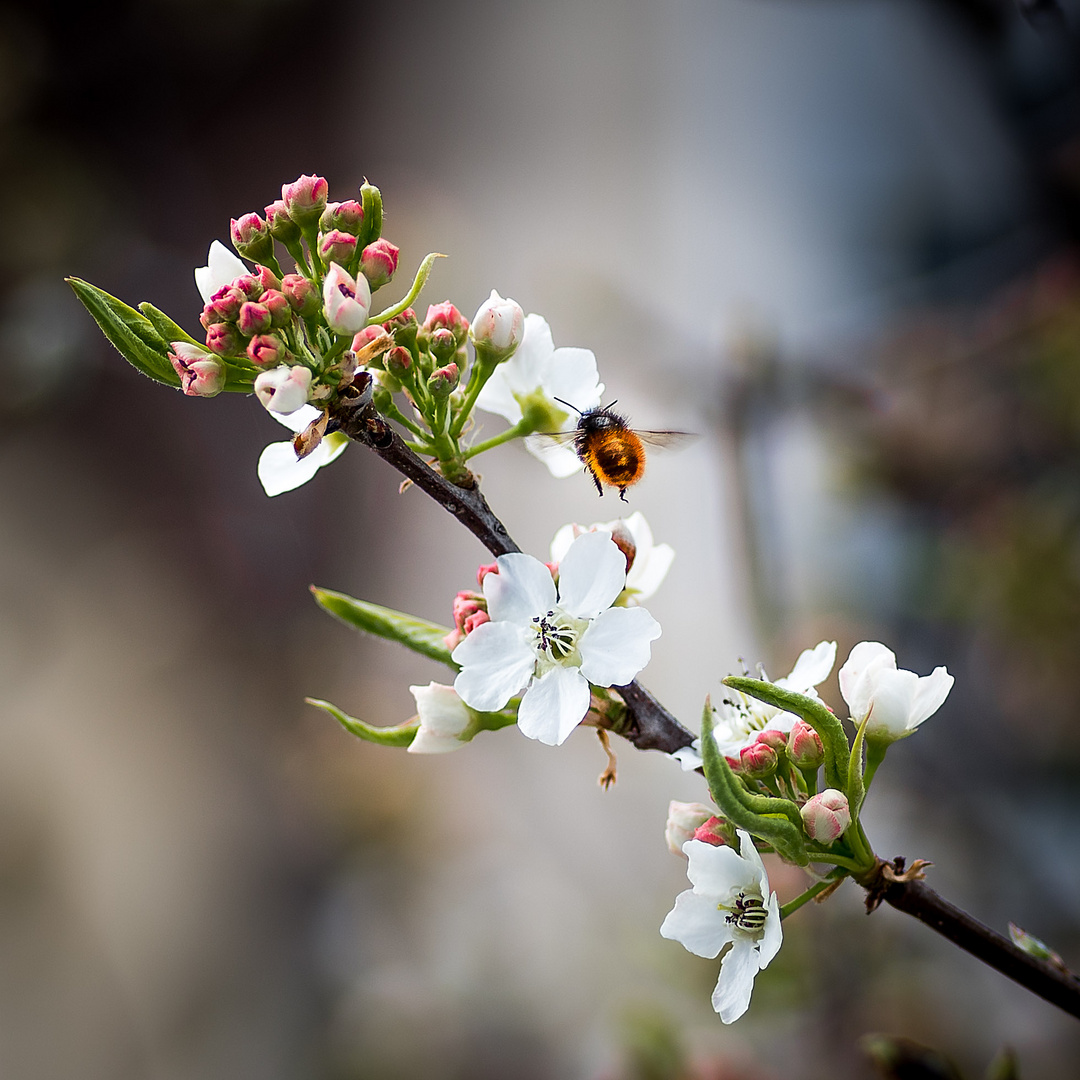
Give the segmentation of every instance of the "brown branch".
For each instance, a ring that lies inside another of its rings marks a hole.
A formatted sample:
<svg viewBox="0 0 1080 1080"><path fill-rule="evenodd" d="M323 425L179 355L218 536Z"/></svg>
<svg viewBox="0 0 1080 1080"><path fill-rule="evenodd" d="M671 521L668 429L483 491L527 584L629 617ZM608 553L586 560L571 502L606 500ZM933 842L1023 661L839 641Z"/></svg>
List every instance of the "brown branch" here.
<svg viewBox="0 0 1080 1080"><path fill-rule="evenodd" d="M491 510L477 487L465 488L452 484L415 454L370 403L370 381L365 385L355 384L355 392L329 411L330 419L347 436L367 446L457 518L495 556L520 551L503 524ZM639 749L656 749L668 753L690 744L695 737L644 688L636 681L616 689L623 698L631 715L631 722L621 734Z"/></svg>
<svg viewBox="0 0 1080 1080"><path fill-rule="evenodd" d="M881 863L872 883L864 883L868 889L867 907L871 911L881 901L921 921L969 953L1040 997L1076 1017L1080 1018L1080 978L1022 950L1009 939L983 924L943 898L920 879L890 880L884 872L890 865ZM903 861L897 860L901 870Z"/></svg>

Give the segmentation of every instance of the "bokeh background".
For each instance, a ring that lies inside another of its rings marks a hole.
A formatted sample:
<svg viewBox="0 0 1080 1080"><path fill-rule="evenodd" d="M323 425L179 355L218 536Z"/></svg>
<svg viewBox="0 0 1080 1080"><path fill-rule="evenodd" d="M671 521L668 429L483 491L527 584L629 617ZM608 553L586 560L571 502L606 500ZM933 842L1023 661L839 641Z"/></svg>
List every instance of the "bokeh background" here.
<svg viewBox="0 0 1080 1080"><path fill-rule="evenodd" d="M191 273L234 216L261 208L302 171L327 176L333 198L350 198L365 176L381 187L404 281L426 251L446 251L423 297L473 311L493 287L548 317L557 343L593 348L608 390L640 425L700 431L691 449L656 458L631 500L678 556L651 608L665 628L643 681L690 726L724 674L760 660L775 677L819 639L886 641L909 669L947 664L958 680L946 707L880 772L865 819L879 854L933 859L932 885L999 930L1012 919L1080 964L1080 681L1080 115L1077 5L999 0L577 0L320 5L302 0L149 0L76 6L44 1L0 5L0 153L7 185L0 218L0 1073L16 1078L647 1079L871 1077L860 1037L882 1031L938 1047L973 1078L1009 1043L1028 1078L1074 1077L1080 1048L1076 1024L890 908L866 918L855 887L789 920L783 952L759 980L750 1014L726 1029L708 1008L716 969L656 933L686 876L662 838L668 799L702 799L703 783L658 755L622 750L616 787L597 789L604 756L588 731L554 751L504 730L448 758L421 758L357 742L302 700L319 695L376 724L398 723L413 711L407 686L439 676L433 665L352 633L319 613L306 590L312 582L443 621L485 554L440 511L357 447L302 490L267 500L254 477L258 452L282 430L249 399L189 400L145 380L113 354L61 280L76 273L133 303L147 298L194 330L200 308ZM483 459L484 491L524 549L542 556L560 524L612 519L622 508L579 477L557 482L517 446ZM773 866L776 887L793 896L799 879Z"/></svg>

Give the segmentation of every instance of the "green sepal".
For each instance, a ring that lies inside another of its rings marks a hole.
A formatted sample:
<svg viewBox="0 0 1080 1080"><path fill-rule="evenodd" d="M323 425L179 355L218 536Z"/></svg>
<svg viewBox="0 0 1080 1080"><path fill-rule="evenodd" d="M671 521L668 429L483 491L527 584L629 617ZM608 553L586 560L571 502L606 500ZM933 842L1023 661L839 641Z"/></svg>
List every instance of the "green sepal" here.
<svg viewBox="0 0 1080 1080"><path fill-rule="evenodd" d="M318 699L306 698L306 702L330 714L350 733L363 740L390 747L406 747L411 744L421 724L417 717L399 725L387 727L375 727L348 715L328 701Z"/></svg>
<svg viewBox="0 0 1080 1080"><path fill-rule="evenodd" d="M94 319L108 340L132 366L151 379L175 388L180 386L179 377L168 358L169 342L161 336L151 321L138 311L88 282L74 276L66 279L78 298Z"/></svg>
<svg viewBox="0 0 1080 1080"><path fill-rule="evenodd" d="M167 342L185 341L206 351L205 341L200 341L189 334L166 314L148 302L141 302L138 308L150 322L159 335ZM251 393L256 375L254 368L246 368L233 363L227 359L219 357L226 370L224 391L230 392Z"/></svg>
<svg viewBox="0 0 1080 1080"><path fill-rule="evenodd" d="M461 669L452 661L450 651L443 640L452 630L412 615L353 598L344 594L312 586L311 591L318 604L341 621L358 629L401 644L415 652L445 664L456 672Z"/></svg>
<svg viewBox="0 0 1080 1080"><path fill-rule="evenodd" d="M809 863L798 808L788 800L761 795L748 791L731 769L713 736L712 707L707 698L702 719L700 739L704 771L713 800L732 824L769 843L786 861L805 866Z"/></svg>
<svg viewBox="0 0 1080 1080"><path fill-rule="evenodd" d="M412 305L421 291L429 276L436 259L447 257L440 253L430 253L425 258L418 269L411 288L406 297L396 304L369 318L368 325L380 324L399 315Z"/></svg>
<svg viewBox="0 0 1080 1080"><path fill-rule="evenodd" d="M820 701L803 694L787 690L765 681L739 676L729 676L723 680L724 684L780 709L797 715L815 730L821 739L825 753L825 764L826 786L845 791L850 753L848 741L840 720Z"/></svg>

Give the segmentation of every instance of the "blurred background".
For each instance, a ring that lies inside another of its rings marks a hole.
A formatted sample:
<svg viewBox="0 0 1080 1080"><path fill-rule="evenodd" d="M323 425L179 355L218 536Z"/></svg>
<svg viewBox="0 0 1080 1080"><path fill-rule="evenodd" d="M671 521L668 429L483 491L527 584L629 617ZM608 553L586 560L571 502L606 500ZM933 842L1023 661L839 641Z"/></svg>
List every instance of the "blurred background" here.
<svg viewBox="0 0 1080 1080"><path fill-rule="evenodd" d="M356 446L306 488L267 500L254 477L259 451L283 432L251 399L186 399L142 378L111 351L61 279L81 275L131 303L148 299L194 331L201 306L191 273L234 216L262 208L302 171L328 177L332 199L349 199L365 177L380 186L403 271L384 295L396 299L427 251L444 251L418 308L449 297L469 316L493 287L549 319L556 343L594 349L607 390L640 426L700 431L690 450L655 457L629 502L678 553L665 586L648 604L665 629L642 680L689 725L742 658L779 676L817 640L883 640L920 675L946 663L957 684L941 713L889 756L864 817L878 854L932 859L931 885L1000 931L1012 919L1080 965L1080 681L1080 76L1077 5L1015 0L577 0L321 5L301 0L149 0L75 7L45 1L0 5L0 152L9 181L0 245L0 1073L16 1078L160 1078L802 1080L874 1076L859 1038L881 1031L937 1047L973 1078L1009 1043L1026 1078L1074 1077L1080 1048L1077 1024L893 909L865 916L856 887L794 916L743 1020L724 1028L708 1006L717 969L656 932L686 876L662 840L668 799L703 799L704 783L660 756L621 748L618 784L601 792L602 751L586 730L555 751L504 730L441 759L359 744L302 699L318 695L375 724L399 723L414 711L407 686L441 676L434 666L323 617L306 591L312 582L444 622L486 553L441 511ZM521 546L542 558L559 525L613 519L623 507L580 476L557 482L518 446L482 458L484 491ZM770 867L784 898L800 890L798 874ZM839 710L835 675L821 690Z"/></svg>

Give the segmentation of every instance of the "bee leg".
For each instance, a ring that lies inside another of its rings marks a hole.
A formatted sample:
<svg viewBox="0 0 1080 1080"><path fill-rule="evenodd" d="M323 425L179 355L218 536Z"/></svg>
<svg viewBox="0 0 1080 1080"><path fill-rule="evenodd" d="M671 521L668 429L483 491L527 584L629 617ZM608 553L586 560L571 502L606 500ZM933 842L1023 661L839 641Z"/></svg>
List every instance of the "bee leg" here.
<svg viewBox="0 0 1080 1080"><path fill-rule="evenodd" d="M591 468L587 467L586 468L593 480L599 495L602 497L604 493L602 485L595 472Z"/></svg>
<svg viewBox="0 0 1080 1080"><path fill-rule="evenodd" d="M620 486L619 491L620 496L620 500L627 504L628 501L625 496L625 492L626 490L625 486Z"/></svg>

